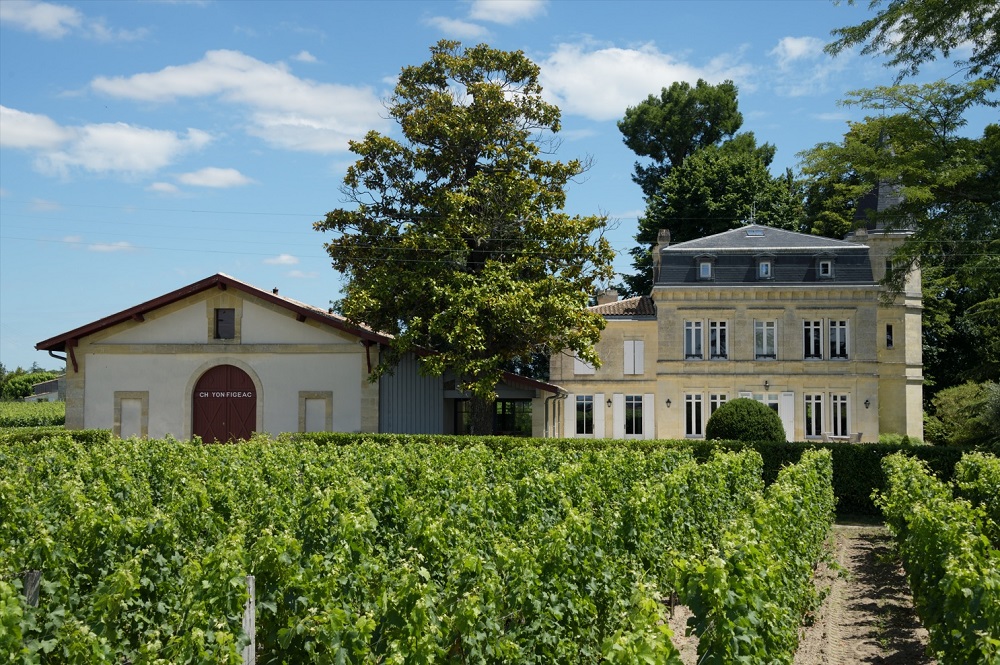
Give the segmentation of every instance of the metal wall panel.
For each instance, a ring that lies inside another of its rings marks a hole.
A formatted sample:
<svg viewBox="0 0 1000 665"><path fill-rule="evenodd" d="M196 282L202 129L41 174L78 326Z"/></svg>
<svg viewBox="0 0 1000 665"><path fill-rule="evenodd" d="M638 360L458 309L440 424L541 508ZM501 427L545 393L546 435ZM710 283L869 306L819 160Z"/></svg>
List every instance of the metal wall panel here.
<svg viewBox="0 0 1000 665"><path fill-rule="evenodd" d="M404 357L391 375L387 374L382 376L379 383L380 396L379 403L379 431L387 433L437 434L444 433L444 394L442 378L424 376L420 374L418 360L412 354Z"/></svg>

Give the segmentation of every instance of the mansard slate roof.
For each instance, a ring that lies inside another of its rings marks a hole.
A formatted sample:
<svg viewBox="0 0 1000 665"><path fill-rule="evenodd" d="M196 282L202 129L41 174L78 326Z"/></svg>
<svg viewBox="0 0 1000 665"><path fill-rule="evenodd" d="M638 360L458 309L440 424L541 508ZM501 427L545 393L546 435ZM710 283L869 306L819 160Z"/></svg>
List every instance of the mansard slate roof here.
<svg viewBox="0 0 1000 665"><path fill-rule="evenodd" d="M648 296L640 296L598 305L589 308L590 310L605 317L626 317L630 318L645 317L655 317L656 313L655 305L652 299Z"/></svg>
<svg viewBox="0 0 1000 665"><path fill-rule="evenodd" d="M655 280L656 285L685 284L718 285L723 284L739 284L765 286L771 284L789 285L794 284L874 284L867 245L752 224L710 236L660 248L660 267ZM770 259L773 263L773 278L765 280L758 279L757 266L761 259ZM817 268L819 260L833 260L833 278L821 278ZM713 264L711 280L699 279L698 266L705 258Z"/></svg>

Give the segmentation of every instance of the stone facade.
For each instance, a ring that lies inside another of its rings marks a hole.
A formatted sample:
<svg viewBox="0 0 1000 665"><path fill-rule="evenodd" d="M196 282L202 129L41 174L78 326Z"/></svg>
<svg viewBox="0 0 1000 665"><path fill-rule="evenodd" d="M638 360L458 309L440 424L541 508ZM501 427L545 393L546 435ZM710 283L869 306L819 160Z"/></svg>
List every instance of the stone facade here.
<svg viewBox="0 0 1000 665"><path fill-rule="evenodd" d="M909 275L905 291L887 305L883 288L878 283L893 245L902 241L902 234L862 233L841 242L754 225L671 247L665 241L654 250L655 280L651 296L597 305L594 309L606 316L607 325L597 349L603 364L592 371L571 357L553 358L550 379L570 393L561 416L565 436L616 436L622 432L622 418L632 430L643 420L643 438L702 438L708 417L721 404L736 397L751 397L772 406L783 420L788 440L877 441L880 433L897 433L922 438L920 284L918 270ZM642 372L635 373L636 359L628 360L629 340L642 340ZM623 411L618 405L625 399L634 407ZM623 314L630 309L644 315ZM636 412L641 395L641 416Z"/></svg>

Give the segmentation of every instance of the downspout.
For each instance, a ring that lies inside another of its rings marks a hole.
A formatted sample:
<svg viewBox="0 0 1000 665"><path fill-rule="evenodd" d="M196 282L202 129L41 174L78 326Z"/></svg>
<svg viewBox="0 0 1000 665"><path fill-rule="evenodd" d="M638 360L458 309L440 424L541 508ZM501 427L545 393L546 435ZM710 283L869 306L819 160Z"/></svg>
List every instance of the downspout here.
<svg viewBox="0 0 1000 665"><path fill-rule="evenodd" d="M67 356L59 356L52 350L48 350L48 355L51 357L64 362L67 360Z"/></svg>

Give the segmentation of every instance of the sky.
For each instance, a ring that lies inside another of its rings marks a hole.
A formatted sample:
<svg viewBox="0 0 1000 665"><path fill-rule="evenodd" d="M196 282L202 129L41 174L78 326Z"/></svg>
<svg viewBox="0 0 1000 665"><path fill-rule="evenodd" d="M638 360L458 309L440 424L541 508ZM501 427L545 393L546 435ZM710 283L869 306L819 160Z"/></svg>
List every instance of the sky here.
<svg viewBox="0 0 1000 665"><path fill-rule="evenodd" d="M618 272L630 272L630 250L645 203L631 177L636 156L624 145L617 124L628 108L678 81L736 82L744 130L777 147L772 170L798 169L800 151L842 138L849 120L862 120L864 111L838 104L850 90L892 83L895 75L879 58L848 52L834 58L821 51L835 28L856 24L870 16L867 1L852 5L825 0L684 0L662 1L479 0L447 2L257 1L48 2L0 0L0 361L9 370L33 365L62 370L62 363L35 349L35 344L220 272L321 308L339 297L341 282L322 246L327 237L311 228L327 211L346 205L339 186L352 157L347 144L373 130L398 137L383 107L402 67L426 62L430 46L444 38L523 52L540 66L544 96L563 111L558 159L590 158L593 166L568 189L567 213L608 215ZM918 82L952 74L946 62L925 67Z"/></svg>

